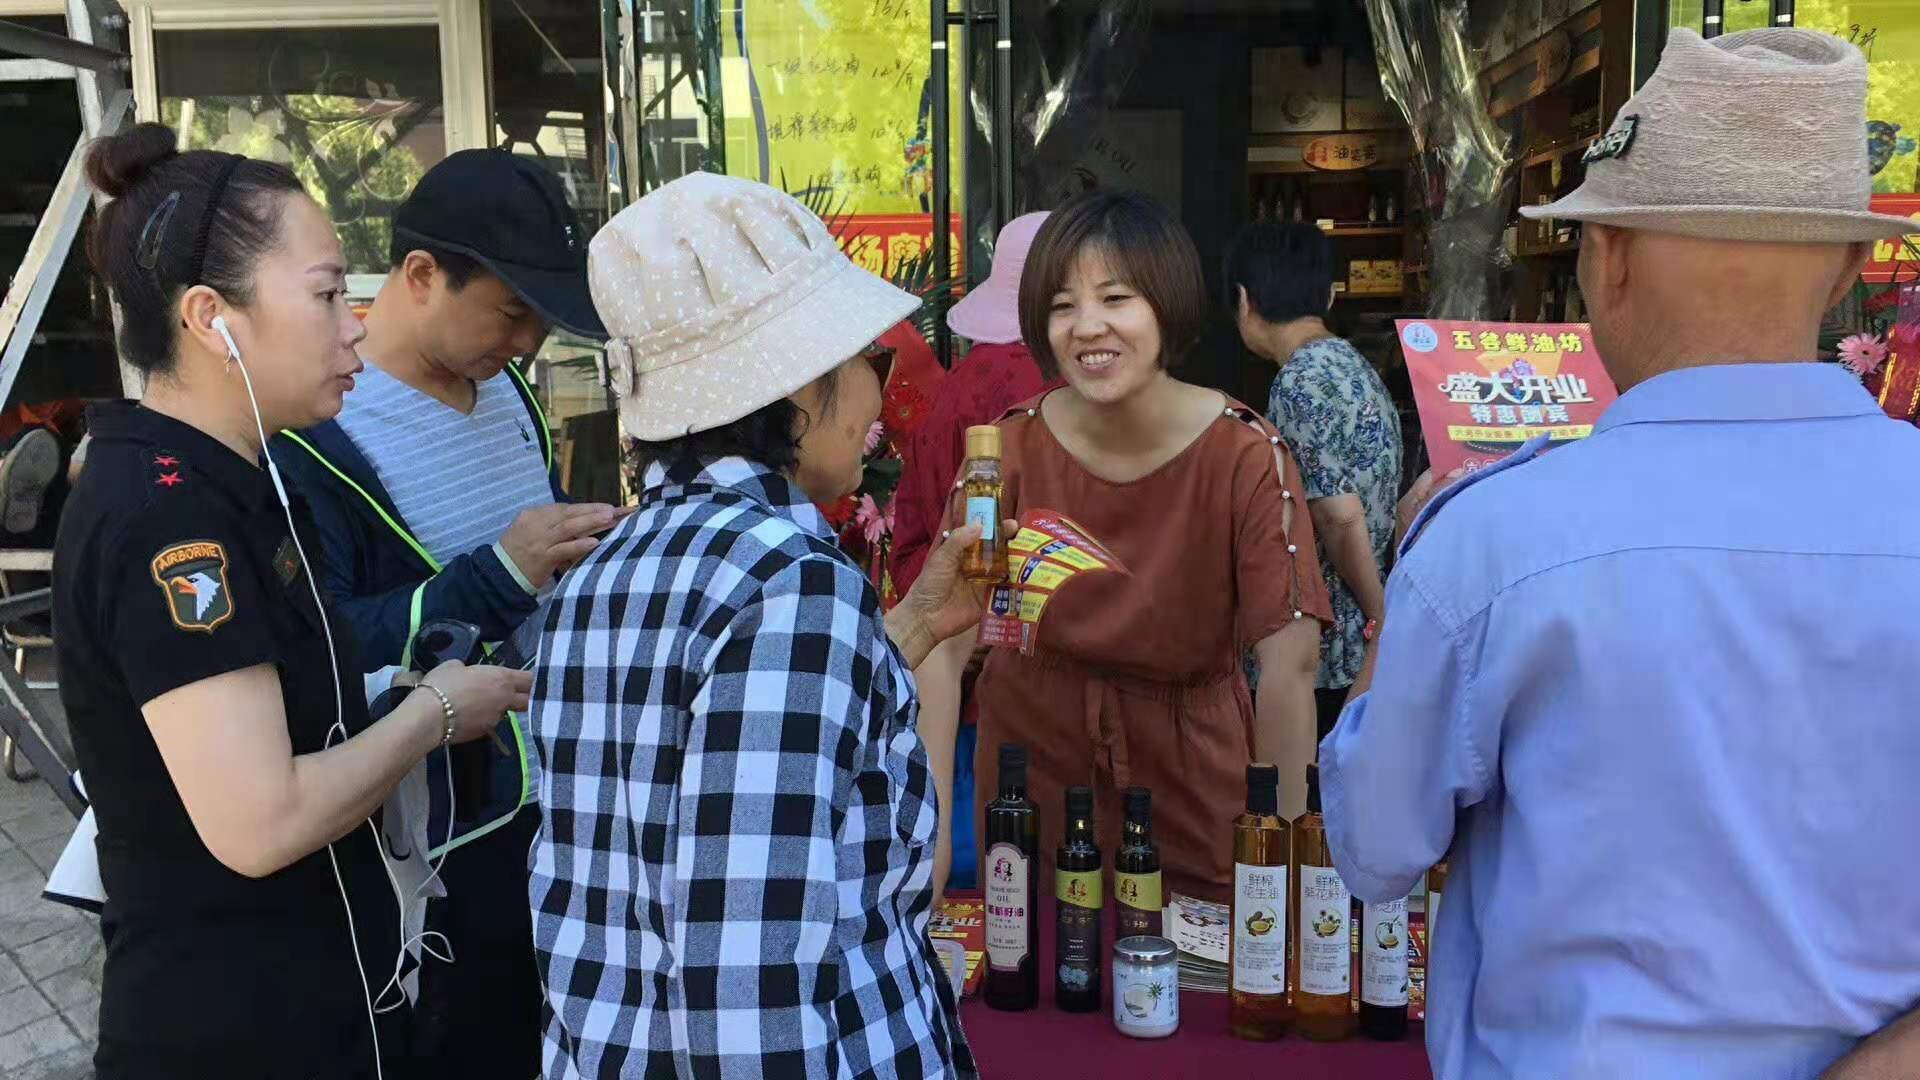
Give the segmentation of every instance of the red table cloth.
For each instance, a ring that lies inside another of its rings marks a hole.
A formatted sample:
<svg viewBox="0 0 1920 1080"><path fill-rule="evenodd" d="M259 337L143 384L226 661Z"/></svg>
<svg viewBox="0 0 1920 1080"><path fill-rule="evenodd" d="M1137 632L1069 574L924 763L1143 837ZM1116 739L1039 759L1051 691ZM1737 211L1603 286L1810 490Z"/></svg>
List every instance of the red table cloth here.
<svg viewBox="0 0 1920 1080"><path fill-rule="evenodd" d="M1053 901L1042 897L1040 1001L1032 1011L1004 1012L987 1008L981 994L962 1002L961 1020L984 1080L1234 1080L1249 1077L1356 1080L1431 1080L1420 1024L1410 1024L1407 1039L1396 1043L1375 1042L1358 1035L1338 1043L1315 1043L1293 1034L1268 1044L1235 1039L1228 1032L1228 995L1181 989L1179 1031L1163 1040L1142 1040L1123 1035L1113 1025L1111 1010L1111 910L1106 920L1103 1008L1095 1013L1067 1013L1056 1008L1053 999Z"/></svg>

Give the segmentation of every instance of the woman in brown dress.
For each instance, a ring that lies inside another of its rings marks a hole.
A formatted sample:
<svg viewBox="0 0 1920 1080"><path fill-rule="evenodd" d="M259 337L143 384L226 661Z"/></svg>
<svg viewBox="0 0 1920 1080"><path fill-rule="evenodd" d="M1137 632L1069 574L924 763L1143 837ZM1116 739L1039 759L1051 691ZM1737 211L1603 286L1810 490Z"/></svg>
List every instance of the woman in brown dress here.
<svg viewBox="0 0 1920 1080"><path fill-rule="evenodd" d="M1282 813L1297 814L1305 807L1305 767L1315 755L1314 681L1321 623L1331 617L1297 466L1277 435L1258 414L1219 392L1178 381L1167 370L1202 332L1208 311L1197 253L1183 228L1150 199L1096 192L1053 214L1033 244L1020 290L1021 330L1043 372L1067 384L1014 410L1001 422L1007 518L1041 507L1064 513L1114 552L1130 572L1078 578L1049 602L1033 656L994 649L976 687L980 732L976 762L983 801L996 792L999 744L1018 741L1029 749L1029 793L1042 807L1042 857L1060 842L1064 787L1093 785L1102 847L1112 851L1120 834L1120 792L1132 784L1151 788L1166 889L1224 902L1232 885L1231 821L1245 804L1245 765L1259 759L1280 765ZM1252 702L1241 664L1250 647L1263 668L1260 701ZM964 664L964 645L940 670Z"/></svg>

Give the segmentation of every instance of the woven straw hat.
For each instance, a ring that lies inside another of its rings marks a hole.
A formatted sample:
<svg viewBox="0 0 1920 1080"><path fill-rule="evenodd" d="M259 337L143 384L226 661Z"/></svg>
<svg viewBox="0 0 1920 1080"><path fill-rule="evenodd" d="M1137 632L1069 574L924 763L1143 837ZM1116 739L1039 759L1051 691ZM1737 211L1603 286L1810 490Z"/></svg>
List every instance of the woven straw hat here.
<svg viewBox="0 0 1920 1080"><path fill-rule="evenodd" d="M1562 218L1714 239L1746 241L1848 243L1895 237L1920 229L1910 219L1872 213L1865 107L1868 70L1858 48L1823 32L1768 27L1706 40L1688 29L1674 29L1654 75L1619 111L1609 132L1587 149L1585 181L1572 194L1550 205L1520 208L1526 218Z"/></svg>
<svg viewBox="0 0 1920 1080"><path fill-rule="evenodd" d="M655 443L719 427L794 393L849 359L919 307L921 300L856 266L843 254L819 217L790 196L766 185L702 172L668 183L619 213L595 236L589 247L589 280L594 303L609 333L607 363L627 435Z"/></svg>

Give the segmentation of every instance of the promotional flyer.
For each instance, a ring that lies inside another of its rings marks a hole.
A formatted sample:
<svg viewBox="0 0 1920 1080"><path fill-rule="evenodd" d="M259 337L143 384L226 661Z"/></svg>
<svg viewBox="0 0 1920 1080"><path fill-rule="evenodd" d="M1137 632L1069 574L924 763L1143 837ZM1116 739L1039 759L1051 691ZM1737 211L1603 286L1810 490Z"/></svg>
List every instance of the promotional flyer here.
<svg viewBox="0 0 1920 1080"><path fill-rule="evenodd" d="M1462 467L1471 472L1497 461L1534 437L1545 435L1557 443L1591 435L1594 422L1618 396L1584 324L1528 324L1435 320L1398 320L1397 325L1432 466L1438 476Z"/></svg>

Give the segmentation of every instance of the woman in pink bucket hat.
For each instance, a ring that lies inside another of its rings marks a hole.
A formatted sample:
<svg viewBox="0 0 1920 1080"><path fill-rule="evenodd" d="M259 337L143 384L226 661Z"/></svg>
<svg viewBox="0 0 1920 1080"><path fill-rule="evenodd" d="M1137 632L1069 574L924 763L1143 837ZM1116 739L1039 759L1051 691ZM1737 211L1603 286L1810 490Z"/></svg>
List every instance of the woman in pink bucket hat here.
<svg viewBox="0 0 1920 1080"><path fill-rule="evenodd" d="M977 1073L957 1018L954 994L928 935L937 804L911 669L937 644L977 623L979 602L957 574L959 553L978 531L957 530L898 606L886 615L863 570L839 550L820 510L861 483L863 439L880 411L884 352L870 346L920 301L850 263L818 217L786 194L760 184L699 172L660 188L617 215L590 243L593 300L609 332L608 364L627 433L639 440L641 507L563 580L550 605L530 714L543 765L538 789L545 823L533 851L531 886L537 955L552 1012L544 1051L549 1075L797 1074L973 1078Z"/></svg>

